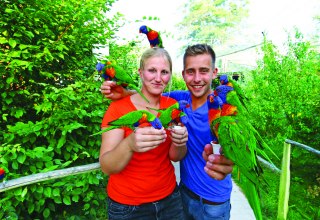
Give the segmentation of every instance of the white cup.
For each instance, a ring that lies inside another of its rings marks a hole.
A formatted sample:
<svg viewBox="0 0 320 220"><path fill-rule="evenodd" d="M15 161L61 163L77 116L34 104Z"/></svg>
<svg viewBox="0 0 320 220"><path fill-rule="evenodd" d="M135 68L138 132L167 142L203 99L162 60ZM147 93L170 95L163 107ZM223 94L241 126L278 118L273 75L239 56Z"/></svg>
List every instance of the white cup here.
<svg viewBox="0 0 320 220"><path fill-rule="evenodd" d="M213 154L218 155L220 155L220 151L221 145L219 144L212 143L214 142L212 141L211 140L211 144L213 148Z"/></svg>
<svg viewBox="0 0 320 220"><path fill-rule="evenodd" d="M174 130L178 130L182 128L182 126L176 125L174 125L173 128Z"/></svg>

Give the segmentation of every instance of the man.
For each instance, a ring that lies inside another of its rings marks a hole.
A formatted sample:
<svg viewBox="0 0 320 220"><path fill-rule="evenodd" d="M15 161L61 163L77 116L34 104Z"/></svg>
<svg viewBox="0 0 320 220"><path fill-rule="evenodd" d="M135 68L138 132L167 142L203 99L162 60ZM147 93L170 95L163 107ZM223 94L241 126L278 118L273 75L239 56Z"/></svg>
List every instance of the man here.
<svg viewBox="0 0 320 220"><path fill-rule="evenodd" d="M188 122L186 125L189 135L187 146L188 151L185 157L180 163L180 187L186 219L206 220L207 219L230 219L230 198L232 187L232 183L230 173L232 172L233 162L220 155L213 155L210 143L215 138L211 133L208 121L208 117L207 96L212 92L211 88L212 80L217 77L218 70L215 66L215 54L213 50L209 45L203 44L198 44L187 47L183 59L183 68L182 75L189 91L175 91L165 94L177 100L187 100L192 105L185 112L188 116ZM107 98L116 99L131 93L133 91L127 91L111 82L106 82L101 87L101 91Z"/></svg>

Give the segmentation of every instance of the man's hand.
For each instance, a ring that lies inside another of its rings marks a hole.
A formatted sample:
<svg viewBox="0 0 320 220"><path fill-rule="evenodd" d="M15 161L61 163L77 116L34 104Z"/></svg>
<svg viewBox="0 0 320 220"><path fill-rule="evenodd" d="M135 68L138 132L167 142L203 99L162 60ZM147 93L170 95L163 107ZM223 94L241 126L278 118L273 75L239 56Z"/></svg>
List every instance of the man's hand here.
<svg viewBox="0 0 320 220"><path fill-rule="evenodd" d="M205 172L211 177L217 180L223 180L226 176L232 172L234 163L233 162L222 155L215 155L213 154L213 150L211 144L206 144L204 150L202 154L203 157L206 162L206 164L204 168Z"/></svg>
<svg viewBox="0 0 320 220"><path fill-rule="evenodd" d="M126 90L121 86L116 84L116 82L110 81L104 81L100 88L101 93L107 98L113 100L117 100L122 98L126 96L125 93Z"/></svg>

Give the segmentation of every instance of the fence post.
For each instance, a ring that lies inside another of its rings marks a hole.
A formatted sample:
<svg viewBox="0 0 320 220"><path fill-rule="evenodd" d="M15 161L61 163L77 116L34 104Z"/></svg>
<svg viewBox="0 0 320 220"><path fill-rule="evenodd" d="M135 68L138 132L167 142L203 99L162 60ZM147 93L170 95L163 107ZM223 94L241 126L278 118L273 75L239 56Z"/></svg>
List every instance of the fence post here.
<svg viewBox="0 0 320 220"><path fill-rule="evenodd" d="M290 162L291 148L291 144L285 142L284 145L282 163L280 179L279 194L278 211L278 215L277 220L286 220L287 218L288 209L288 205L290 186Z"/></svg>

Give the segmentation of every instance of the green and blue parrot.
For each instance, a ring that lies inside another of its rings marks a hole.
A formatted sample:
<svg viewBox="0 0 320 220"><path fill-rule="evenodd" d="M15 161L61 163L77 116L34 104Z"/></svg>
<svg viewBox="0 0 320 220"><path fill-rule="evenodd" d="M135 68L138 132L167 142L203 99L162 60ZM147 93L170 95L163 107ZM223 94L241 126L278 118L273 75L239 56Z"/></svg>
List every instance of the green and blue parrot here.
<svg viewBox="0 0 320 220"><path fill-rule="evenodd" d="M256 129L252 125L249 120L247 109L245 107L244 100L238 96L234 86L232 87L226 84L222 84L215 89L213 93L209 95L208 100L214 99L214 96L218 96L221 100L223 104L222 105L220 115L209 121L211 130L218 137L218 142L222 148L223 154L237 166L240 174L239 179L244 182L243 186L243 190L255 215L256 219L262 220L260 197L260 191L268 185L267 181L263 178L263 170L258 160L257 156L260 155L262 156L272 163L272 162L264 150L268 150L277 157L267 144L264 141Z"/></svg>
<svg viewBox="0 0 320 220"><path fill-rule="evenodd" d="M156 129L162 129L163 127L161 121L155 115L150 112L146 110L137 110L128 113L122 116L115 120L108 123L110 126L90 136L92 136L97 135L111 130L113 129L126 127L131 129L133 130L138 127L152 126Z"/></svg>
<svg viewBox="0 0 320 220"><path fill-rule="evenodd" d="M173 126L181 124L179 123L185 124L188 122L188 118L185 112L184 113L184 109L190 107L190 104L185 100L180 100L180 101L164 109L160 109L148 108L156 111L160 113L159 119L161 122L164 128L172 127Z"/></svg>
<svg viewBox="0 0 320 220"><path fill-rule="evenodd" d="M149 27L145 25L142 25L139 29L139 33L147 34L146 35L148 40L151 48L156 47L162 48L164 47L163 45L161 36L159 32L154 30Z"/></svg>
<svg viewBox="0 0 320 220"><path fill-rule="evenodd" d="M129 86L138 92L142 98L148 103L149 103L149 101L135 84L135 82L130 74L121 67L118 64L117 66L113 60L113 62L106 60L108 61L103 61L103 63L99 62L96 66L97 72L102 73L101 76L106 80L110 80L114 81L119 85L125 87Z"/></svg>

